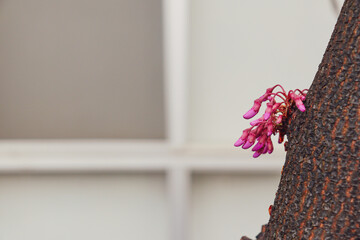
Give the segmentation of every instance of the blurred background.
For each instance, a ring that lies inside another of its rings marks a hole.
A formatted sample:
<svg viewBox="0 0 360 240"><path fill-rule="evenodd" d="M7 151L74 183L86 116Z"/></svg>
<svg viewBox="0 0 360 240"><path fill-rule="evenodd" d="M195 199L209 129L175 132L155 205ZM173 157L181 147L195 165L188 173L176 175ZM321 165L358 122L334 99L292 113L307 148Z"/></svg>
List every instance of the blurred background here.
<svg viewBox="0 0 360 240"><path fill-rule="evenodd" d="M241 117L252 105L253 100L263 94L267 88L280 83L286 89L309 88L331 35L342 1L329 0L305 1L176 0L0 0L0 240L52 240L107 239L199 240L238 239L243 235L254 237L269 219L268 208L273 202L285 156L283 146L277 146L273 154L253 159L251 152L234 148L233 144L250 123Z"/></svg>

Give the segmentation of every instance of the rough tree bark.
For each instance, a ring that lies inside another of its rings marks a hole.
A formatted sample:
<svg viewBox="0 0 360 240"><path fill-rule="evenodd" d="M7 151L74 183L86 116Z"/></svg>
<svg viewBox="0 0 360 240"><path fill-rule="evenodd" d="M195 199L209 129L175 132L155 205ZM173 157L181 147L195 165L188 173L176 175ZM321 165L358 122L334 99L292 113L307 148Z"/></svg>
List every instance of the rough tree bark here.
<svg viewBox="0 0 360 240"><path fill-rule="evenodd" d="M359 85L360 81L360 0L346 0L317 73L308 93L305 105L307 110L303 113L294 109L288 124L288 150L281 178L269 222L256 239L345 239L360 239L360 175L359 171L360 151L360 109L359 105L360 95Z"/></svg>

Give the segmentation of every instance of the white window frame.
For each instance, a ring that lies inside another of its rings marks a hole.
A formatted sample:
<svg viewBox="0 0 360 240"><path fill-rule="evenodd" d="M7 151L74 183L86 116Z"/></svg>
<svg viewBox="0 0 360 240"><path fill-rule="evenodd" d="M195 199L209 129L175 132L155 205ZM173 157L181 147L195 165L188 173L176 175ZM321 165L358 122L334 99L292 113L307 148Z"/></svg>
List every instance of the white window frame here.
<svg viewBox="0 0 360 240"><path fill-rule="evenodd" d="M187 135L187 96L189 37L189 0L163 0L163 25L165 94L166 118L166 126L167 138L163 141L154 140L150 141L134 140L130 141L118 140L0 140L0 174L57 173L130 172L150 172L166 174L166 178L171 209L171 240L188 240L189 229L188 204L192 174L197 173L225 173L229 172L258 174L265 173L279 174L282 164L276 155L263 160L249 161L247 155L221 155L221 161L208 149L202 150L196 154L187 153L186 145Z"/></svg>

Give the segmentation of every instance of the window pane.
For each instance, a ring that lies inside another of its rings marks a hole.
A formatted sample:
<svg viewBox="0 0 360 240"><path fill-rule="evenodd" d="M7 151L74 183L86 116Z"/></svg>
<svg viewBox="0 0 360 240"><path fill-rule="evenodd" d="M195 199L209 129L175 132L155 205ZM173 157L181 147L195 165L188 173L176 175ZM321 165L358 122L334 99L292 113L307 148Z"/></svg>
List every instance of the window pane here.
<svg viewBox="0 0 360 240"><path fill-rule="evenodd" d="M58 174L52 175L43 174L39 175L0 175L0 212L0 231L3 239L20 240L43 240L47 239L56 240L95 240L104 239L108 240L121 239L132 240L145 239L164 240L168 239L168 234L169 225L167 205L165 175L161 174L87 174L74 175Z"/></svg>
<svg viewBox="0 0 360 240"><path fill-rule="evenodd" d="M164 122L161 9L161 0L124 0L120 1L108 0L97 1L93 0L5 0L0 3L0 138L164 138L165 133Z"/></svg>
<svg viewBox="0 0 360 240"><path fill-rule="evenodd" d="M229 0L217 1L195 0L191 2L190 65L190 75L189 124L188 133L189 141L193 143L204 143L224 145L231 148L233 143L241 134L243 129L247 128L250 123L242 118L243 114L250 109L255 99L263 94L266 89L277 84L282 84L287 90L299 88L303 89L309 87L314 77L334 27L337 17L332 8L331 1L287 1L283 0L265 1L247 1Z"/></svg>
<svg viewBox="0 0 360 240"><path fill-rule="evenodd" d="M204 239L210 240L225 239L240 239L240 237L246 235L254 239L257 234L260 233L261 226L267 222L269 218L268 208L272 204L279 181L279 175L251 175L247 174L243 175L233 174L196 174L193 181L191 203L191 214L192 218L191 227L191 240Z"/></svg>

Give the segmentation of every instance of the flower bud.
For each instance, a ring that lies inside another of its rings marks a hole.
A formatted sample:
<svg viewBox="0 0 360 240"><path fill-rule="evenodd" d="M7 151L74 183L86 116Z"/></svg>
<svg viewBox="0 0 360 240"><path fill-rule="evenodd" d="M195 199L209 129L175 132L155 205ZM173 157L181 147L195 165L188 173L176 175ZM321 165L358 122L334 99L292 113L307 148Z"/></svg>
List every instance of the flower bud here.
<svg viewBox="0 0 360 240"><path fill-rule="evenodd" d="M273 144L270 136L269 138L267 138L268 152L270 155L272 153L274 148L273 149Z"/></svg>
<svg viewBox="0 0 360 240"><path fill-rule="evenodd" d="M257 151L263 148L263 147L266 142L267 137L266 134L263 134L259 139L259 141L258 142L252 150L253 151Z"/></svg>
<svg viewBox="0 0 360 240"><path fill-rule="evenodd" d="M303 103L300 99L301 98L299 98L295 100L295 103L298 108L300 111L305 112L306 109Z"/></svg>
<svg viewBox="0 0 360 240"><path fill-rule="evenodd" d="M234 143L235 148L236 147L239 147L244 144L245 140L244 140L240 138Z"/></svg>
<svg viewBox="0 0 360 240"><path fill-rule="evenodd" d="M244 130L242 135L234 144L235 147L239 147L239 146L243 145L248 137L250 130L250 128Z"/></svg>
<svg viewBox="0 0 360 240"><path fill-rule="evenodd" d="M254 101L254 104L252 108L245 114L242 116L246 119L249 119L253 117L258 113L261 106L261 103L258 99Z"/></svg>
<svg viewBox="0 0 360 240"><path fill-rule="evenodd" d="M250 123L251 126L255 126L261 122L264 121L264 117L263 116L251 122Z"/></svg>
<svg viewBox="0 0 360 240"><path fill-rule="evenodd" d="M261 152L260 151L256 151L253 155L253 158L256 158L260 156L261 154Z"/></svg>
<svg viewBox="0 0 360 240"><path fill-rule="evenodd" d="M270 96L270 94L266 93L263 95L259 98L258 97L259 102L263 102L267 100L268 100L268 99Z"/></svg>
<svg viewBox="0 0 360 240"><path fill-rule="evenodd" d="M304 105L302 101L300 96L295 94L296 93L292 92L290 93L290 97L293 101L294 100L295 103L298 109L303 112L306 110Z"/></svg>
<svg viewBox="0 0 360 240"><path fill-rule="evenodd" d="M256 136L254 132L255 131L251 131L246 142L245 143L242 147L243 149L247 149L251 147L254 143L256 138Z"/></svg>
<svg viewBox="0 0 360 240"><path fill-rule="evenodd" d="M257 151L261 149L264 145L263 143L259 142L252 148L252 151Z"/></svg>
<svg viewBox="0 0 360 240"><path fill-rule="evenodd" d="M264 120L268 120L270 117L272 112L272 108L273 106L272 102L268 102L270 103L267 103L267 107L265 111L265 112L264 116L263 114Z"/></svg>
<svg viewBox="0 0 360 240"><path fill-rule="evenodd" d="M267 125L267 131L268 129L267 134L267 136L271 136L272 132L273 134L273 128L274 130L273 125L271 122Z"/></svg>
<svg viewBox="0 0 360 240"><path fill-rule="evenodd" d="M262 153L262 154L266 154L268 150L268 148L267 143L265 143Z"/></svg>
<svg viewBox="0 0 360 240"><path fill-rule="evenodd" d="M259 124L256 129L255 132L255 134L256 138L260 137L262 134L263 130L265 126L265 124L263 123L261 124Z"/></svg>

